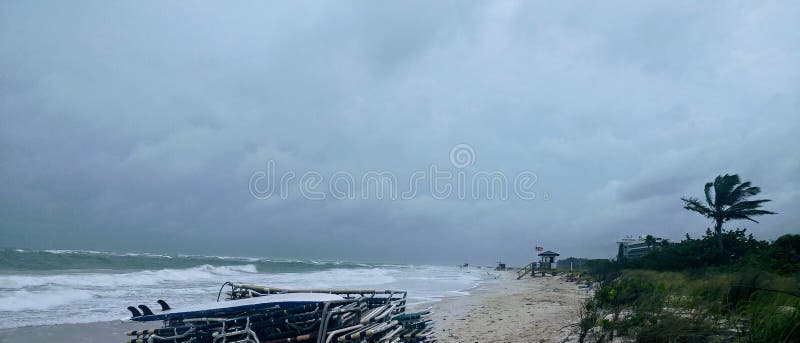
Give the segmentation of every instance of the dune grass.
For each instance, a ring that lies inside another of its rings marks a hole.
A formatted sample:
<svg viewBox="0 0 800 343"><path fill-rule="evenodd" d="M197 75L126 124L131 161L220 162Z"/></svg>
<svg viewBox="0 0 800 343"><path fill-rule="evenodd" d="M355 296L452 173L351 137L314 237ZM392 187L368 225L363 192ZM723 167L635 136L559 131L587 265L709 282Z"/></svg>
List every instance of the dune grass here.
<svg viewBox="0 0 800 343"><path fill-rule="evenodd" d="M616 337L638 342L793 342L800 336L798 328L800 321L800 299L795 294L800 287L800 283L796 276L783 276L756 270L743 270L736 272L707 270L703 273L667 272L644 270L623 270L618 276L600 284L593 297L586 302L581 311L581 320L577 325L581 341L596 342L612 341Z"/></svg>

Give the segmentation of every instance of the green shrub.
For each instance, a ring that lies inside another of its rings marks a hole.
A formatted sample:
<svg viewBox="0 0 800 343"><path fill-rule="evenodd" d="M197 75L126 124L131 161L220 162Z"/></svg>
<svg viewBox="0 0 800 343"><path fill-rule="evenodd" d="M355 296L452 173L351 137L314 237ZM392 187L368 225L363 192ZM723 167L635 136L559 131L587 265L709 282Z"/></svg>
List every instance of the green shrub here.
<svg viewBox="0 0 800 343"><path fill-rule="evenodd" d="M735 272L708 268L702 276L679 272L662 272L647 270L625 270L615 279L602 283L585 305L586 311L582 311L581 332L587 341L607 341L620 336L638 342L707 342L711 341L780 342L798 336L800 298L791 294L800 288L800 282L797 278L784 276L748 268Z"/></svg>

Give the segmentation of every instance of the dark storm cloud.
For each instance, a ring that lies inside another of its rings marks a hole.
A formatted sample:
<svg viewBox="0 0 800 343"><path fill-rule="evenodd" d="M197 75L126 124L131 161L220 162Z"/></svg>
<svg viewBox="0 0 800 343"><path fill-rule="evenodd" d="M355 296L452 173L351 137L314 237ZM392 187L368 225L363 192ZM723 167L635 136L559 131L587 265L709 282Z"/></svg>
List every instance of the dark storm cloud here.
<svg viewBox="0 0 800 343"><path fill-rule="evenodd" d="M737 173L763 188L771 209L781 213L757 224L741 223L764 239L797 229L800 217L790 210L800 199L800 156L797 151L800 101L800 46L796 3L746 4L684 3L641 4L459 3L385 5L377 3L271 4L259 2L222 5L207 3L53 3L4 2L0 14L0 157L0 243L11 246L92 248L98 250L140 250L422 262L523 262L537 244L569 256L612 256L615 239L624 234L652 233L673 239L703 232L708 222L681 209L680 195L701 196L702 185L719 173ZM248 190L249 177L274 159L279 171L349 172L359 176L368 170L392 171L405 181L412 172L435 164L448 167L450 147L467 142L477 153L473 170L502 171L510 176L526 169L537 173L537 190L551 192L550 200L437 200L424 192L411 200L306 200L296 194L286 199L255 200Z"/></svg>

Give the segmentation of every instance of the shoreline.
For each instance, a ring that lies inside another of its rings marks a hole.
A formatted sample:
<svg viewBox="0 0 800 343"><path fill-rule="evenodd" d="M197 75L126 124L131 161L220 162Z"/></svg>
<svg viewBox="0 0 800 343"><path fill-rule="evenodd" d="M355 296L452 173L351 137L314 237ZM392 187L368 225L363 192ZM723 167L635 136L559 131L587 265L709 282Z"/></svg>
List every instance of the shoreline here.
<svg viewBox="0 0 800 343"><path fill-rule="evenodd" d="M440 342L537 342L566 341L569 329L560 330L565 326L578 320L578 306L586 296L586 290L579 290L575 284L566 282L559 277L544 277L516 279L516 272L500 272L497 279L483 280L475 286L457 292L468 292L464 295L445 296L434 301L416 303L408 306L408 311L418 311L430 308L433 312L431 316ZM142 323L114 320L102 322L32 326L0 329L0 343L24 341L73 341L106 343L125 341L124 331L152 328L152 323Z"/></svg>

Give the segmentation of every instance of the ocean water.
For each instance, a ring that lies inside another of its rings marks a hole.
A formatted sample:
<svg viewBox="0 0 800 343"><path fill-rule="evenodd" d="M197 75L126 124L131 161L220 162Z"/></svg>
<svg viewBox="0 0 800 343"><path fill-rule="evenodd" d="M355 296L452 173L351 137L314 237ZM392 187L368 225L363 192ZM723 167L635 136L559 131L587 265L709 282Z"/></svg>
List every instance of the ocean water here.
<svg viewBox="0 0 800 343"><path fill-rule="evenodd" d="M442 266L373 264L332 261L294 260L236 257L141 254L121 254L105 252L65 250L36 250L0 248L0 329L34 325L98 322L130 317L126 306L142 304L157 309L156 299L163 299L176 308L182 305L214 301L222 283L228 281L286 288L354 288L407 290L411 304L433 301L449 296L464 295L483 280L490 277L485 270Z"/></svg>

